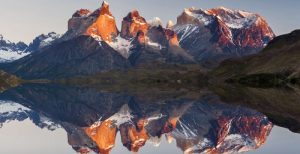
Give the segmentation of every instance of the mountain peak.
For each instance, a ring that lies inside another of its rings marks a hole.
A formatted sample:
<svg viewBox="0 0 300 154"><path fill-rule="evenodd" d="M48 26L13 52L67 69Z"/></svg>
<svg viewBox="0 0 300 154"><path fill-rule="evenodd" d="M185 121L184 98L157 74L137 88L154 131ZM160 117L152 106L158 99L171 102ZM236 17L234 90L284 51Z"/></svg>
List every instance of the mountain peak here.
<svg viewBox="0 0 300 154"><path fill-rule="evenodd" d="M109 5L108 3L104 1L101 6L101 7L96 10L93 13L89 10L85 9L81 9L75 12L70 20L69 19L68 26L68 30L62 38L62 40L69 40L80 35L88 35L103 41L110 42L117 36L119 32L118 32L115 19L111 12L110 13Z"/></svg>
<svg viewBox="0 0 300 154"><path fill-rule="evenodd" d="M51 45L54 41L59 39L61 36L61 35L54 32L50 32L47 34L42 34L38 36L31 42L26 50L26 51L30 52L34 52L39 50L47 46Z"/></svg>
<svg viewBox="0 0 300 154"><path fill-rule="evenodd" d="M160 18L158 17L154 17L154 18L148 21L148 24L152 27L157 27L162 26L162 22Z"/></svg>
<svg viewBox="0 0 300 154"><path fill-rule="evenodd" d="M10 62L23 57L29 54L29 53L25 51L28 47L24 42L17 42L15 43L11 41L7 40L0 34L0 63Z"/></svg>
<svg viewBox="0 0 300 154"><path fill-rule="evenodd" d="M192 52L199 61L205 61L203 62L212 61L207 57L203 58L201 55L210 55L212 60L217 61L215 56L230 58L254 54L260 51L269 41L273 39L275 35L264 18L258 14L241 10L230 9L223 7L214 8L205 10L192 7L185 9L177 18L177 22L172 29L174 29L178 36L181 47ZM216 50L216 47L211 44L214 44L218 46L219 53L212 53L210 52ZM233 53L228 56L228 52ZM219 61L223 61L221 57ZM199 52L205 52L200 54Z"/></svg>
<svg viewBox="0 0 300 154"><path fill-rule="evenodd" d="M138 10L135 9L133 10L132 11L128 13L127 18L129 18L133 20L137 18L139 21L140 19L143 20L140 15L138 11Z"/></svg>
<svg viewBox="0 0 300 154"><path fill-rule="evenodd" d="M93 13L92 14L92 15L90 16L95 17L94 22L87 28L86 33L88 35L94 37L101 38L103 41L112 42L112 39L118 35L118 32L115 19L109 9L109 7L108 3L104 1L102 4L101 8L100 8Z"/></svg>
<svg viewBox="0 0 300 154"><path fill-rule="evenodd" d="M145 18L142 17L137 10L132 10L134 11L129 12L127 16L123 18L121 32L121 36L125 38L132 38L136 36L139 31L141 31L145 34L146 34L149 26L146 21Z"/></svg>
<svg viewBox="0 0 300 154"><path fill-rule="evenodd" d="M77 11L73 14L72 18L73 17L85 17L91 14L92 12L90 10L86 9L81 9Z"/></svg>
<svg viewBox="0 0 300 154"><path fill-rule="evenodd" d="M100 9L100 14L102 15L107 14L112 16L112 13L110 11L108 2L104 1L103 2Z"/></svg>
<svg viewBox="0 0 300 154"><path fill-rule="evenodd" d="M170 19L167 23L166 28L168 29L172 29L172 28L174 25L173 21L171 20Z"/></svg>

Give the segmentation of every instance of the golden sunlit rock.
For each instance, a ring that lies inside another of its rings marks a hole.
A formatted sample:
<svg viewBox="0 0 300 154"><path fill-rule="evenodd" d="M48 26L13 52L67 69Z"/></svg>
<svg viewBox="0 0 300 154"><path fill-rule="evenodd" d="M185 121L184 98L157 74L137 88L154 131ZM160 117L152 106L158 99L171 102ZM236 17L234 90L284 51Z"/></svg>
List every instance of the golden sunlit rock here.
<svg viewBox="0 0 300 154"><path fill-rule="evenodd" d="M100 37L102 40L110 42L112 41L112 39L118 35L118 32L115 19L110 12L108 3L104 2L103 1L102 7L94 12L92 15L93 16L97 16L97 18L93 24L87 28L86 33L86 34L91 36L95 35Z"/></svg>
<svg viewBox="0 0 300 154"><path fill-rule="evenodd" d="M111 150L115 144L117 129L115 125L114 127L113 121L109 120L107 120L103 122L98 126L94 127L92 126L88 128L86 128L85 132L98 146L101 154L108 154Z"/></svg>
<svg viewBox="0 0 300 154"><path fill-rule="evenodd" d="M125 38L131 38L137 36L137 34L140 30L141 31L145 34L147 33L149 26L144 18L140 16L139 12L137 10L133 10L125 17L123 19L122 23L121 36Z"/></svg>

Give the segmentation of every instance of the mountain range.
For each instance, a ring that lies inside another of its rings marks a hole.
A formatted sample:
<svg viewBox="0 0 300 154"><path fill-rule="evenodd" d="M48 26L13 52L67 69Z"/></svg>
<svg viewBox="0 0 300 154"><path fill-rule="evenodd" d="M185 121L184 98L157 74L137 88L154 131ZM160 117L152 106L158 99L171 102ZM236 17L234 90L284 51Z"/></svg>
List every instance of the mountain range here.
<svg viewBox="0 0 300 154"><path fill-rule="evenodd" d="M257 14L239 10L231 10L223 7L206 10L191 8L184 10L182 14L178 16L176 25L169 21L166 27L163 26L161 20L157 18L147 21L140 14L137 10L130 11L123 19L120 31L118 30L115 19L109 8L108 2L103 2L100 8L94 11L83 9L76 11L68 22L68 29L66 33L61 36L54 33L39 36L27 47L23 42L23 48L21 48L24 53L30 53L29 55L9 63L0 64L1 69L25 79L42 79L64 78L76 76L89 75L112 70L122 70L143 65L151 65L154 63L186 65L193 64L200 64L200 66L207 68L215 68L222 60L237 57L241 57L257 53L267 45L275 36L273 32L263 17Z"/></svg>
<svg viewBox="0 0 300 154"><path fill-rule="evenodd" d="M47 34L42 34L37 37L28 45L23 42L19 42L15 43L11 41L7 40L0 34L0 63L5 63L14 61L23 57L40 49L51 44L51 42L59 38L60 36L61 35L54 33L56 32L51 32Z"/></svg>

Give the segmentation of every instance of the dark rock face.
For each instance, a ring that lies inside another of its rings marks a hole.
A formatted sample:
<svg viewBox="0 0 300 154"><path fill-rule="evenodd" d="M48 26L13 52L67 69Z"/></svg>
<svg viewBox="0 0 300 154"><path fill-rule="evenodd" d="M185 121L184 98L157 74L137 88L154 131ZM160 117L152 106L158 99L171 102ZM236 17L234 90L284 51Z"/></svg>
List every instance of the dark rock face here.
<svg viewBox="0 0 300 154"><path fill-rule="evenodd" d="M185 53L185 51L178 47L179 48L166 48L158 50L154 48L145 46L147 47L140 47L132 50L132 54L129 56L129 60L132 65L134 66L143 65L141 64L159 63L179 64L194 64L195 62L191 56L189 54Z"/></svg>
<svg viewBox="0 0 300 154"><path fill-rule="evenodd" d="M131 55L129 56L129 60L133 66L154 62L165 63L189 64L195 63L193 57L180 47L178 43L177 36L173 30L169 29L165 29L161 25L157 26L153 26L149 28L147 34L144 34L141 30L137 35L134 41L132 42L133 46L131 49Z"/></svg>
<svg viewBox="0 0 300 154"><path fill-rule="evenodd" d="M180 44L183 48L189 51L195 58L199 62L204 65L211 66L215 66L224 59L235 57L240 57L257 53L270 41L276 36L268 25L264 18L256 14L243 11L229 9L221 7L221 8L206 10L197 10L193 8L187 9L177 18L177 23L173 28L178 35Z"/></svg>
<svg viewBox="0 0 300 154"><path fill-rule="evenodd" d="M127 60L123 57L116 51L112 49L109 45L104 42L100 42L91 37L87 36L81 36L74 39L56 44L38 52L36 52L29 56L11 63L4 66L4 69L25 79L34 79L41 78L48 79L59 78L63 78L82 75L90 75L99 72L103 72L108 71L114 69L124 69L129 67Z"/></svg>

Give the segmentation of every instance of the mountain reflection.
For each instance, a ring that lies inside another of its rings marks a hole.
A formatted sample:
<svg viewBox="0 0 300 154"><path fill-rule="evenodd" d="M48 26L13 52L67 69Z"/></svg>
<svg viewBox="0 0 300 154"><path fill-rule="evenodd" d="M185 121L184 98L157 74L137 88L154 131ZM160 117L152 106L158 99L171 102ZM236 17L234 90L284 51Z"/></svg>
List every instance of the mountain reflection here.
<svg viewBox="0 0 300 154"><path fill-rule="evenodd" d="M169 98L148 98L144 96L131 96L124 93L116 93L102 92L92 88L67 87L56 85L29 84L20 86L16 88L8 90L0 94L1 104L6 106L1 109L0 121L4 124L8 121L17 119L22 121L28 117L31 119L43 119L47 118L51 123L40 120L36 124L42 128L55 129L54 125L62 127L68 134L68 143L76 152L83 153L94 153L108 154L115 147L118 133L120 134L123 148L133 152L139 152L145 144L151 143L155 146L159 146L162 140L166 140L170 143L175 142L178 148L185 153L237 153L256 149L265 143L273 125L264 114L251 109L227 104L220 101L218 96L208 91L204 92L197 98L186 97L176 98L171 97ZM48 128L47 124L53 126ZM17 103L20 106L14 107ZM9 101L16 103L6 103ZM38 125L42 123L45 125Z"/></svg>

